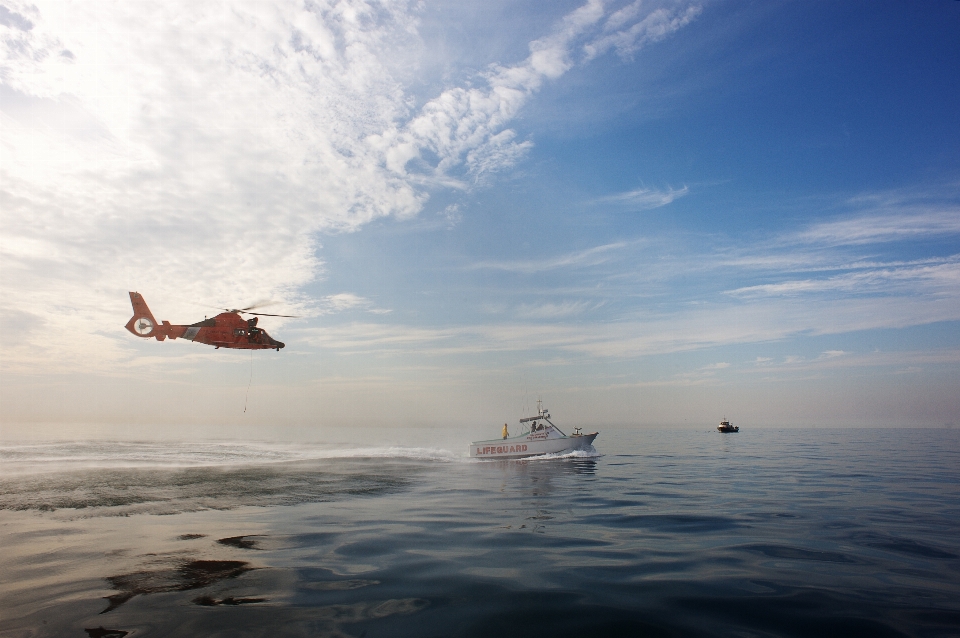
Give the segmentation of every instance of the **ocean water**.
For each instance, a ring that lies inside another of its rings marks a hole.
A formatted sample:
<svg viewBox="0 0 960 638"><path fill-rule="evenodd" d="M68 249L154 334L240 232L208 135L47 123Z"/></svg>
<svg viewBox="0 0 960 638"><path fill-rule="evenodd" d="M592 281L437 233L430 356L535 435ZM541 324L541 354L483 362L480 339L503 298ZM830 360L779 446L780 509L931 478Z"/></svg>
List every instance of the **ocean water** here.
<svg viewBox="0 0 960 638"><path fill-rule="evenodd" d="M272 443L136 443L104 442L5 444L0 452L0 636L271 636L519 636L960 636L960 430L782 429L758 428L725 435L705 429L620 429L600 432L594 453L519 461L476 461L465 458L466 441L456 449Z"/></svg>

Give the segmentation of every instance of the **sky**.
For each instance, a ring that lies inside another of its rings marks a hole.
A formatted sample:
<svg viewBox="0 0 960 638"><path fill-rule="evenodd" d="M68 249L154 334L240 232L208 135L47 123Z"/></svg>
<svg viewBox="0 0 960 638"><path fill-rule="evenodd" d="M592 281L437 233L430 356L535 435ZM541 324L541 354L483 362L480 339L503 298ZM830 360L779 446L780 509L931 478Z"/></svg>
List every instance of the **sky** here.
<svg viewBox="0 0 960 638"><path fill-rule="evenodd" d="M487 434L534 412L537 398L567 427L713 426L723 416L745 427L850 426L956 426L960 414L960 2L656 1L519 1L61 2L0 0L0 438L167 437L319 438L333 428L462 427L470 436ZM194 342L138 339L122 328L132 314L128 291L141 292L157 319L186 325L228 308L267 303L260 325L287 346L282 352L217 350Z"/></svg>

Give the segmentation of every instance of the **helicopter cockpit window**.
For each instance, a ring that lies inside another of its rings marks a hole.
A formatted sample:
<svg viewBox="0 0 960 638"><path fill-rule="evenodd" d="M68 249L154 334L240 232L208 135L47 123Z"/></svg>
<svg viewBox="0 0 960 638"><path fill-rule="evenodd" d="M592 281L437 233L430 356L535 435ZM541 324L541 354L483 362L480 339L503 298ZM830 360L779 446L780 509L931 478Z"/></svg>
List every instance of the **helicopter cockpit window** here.
<svg viewBox="0 0 960 638"><path fill-rule="evenodd" d="M237 336L244 336L245 334L245 330L240 328L238 328L234 330L234 335Z"/></svg>

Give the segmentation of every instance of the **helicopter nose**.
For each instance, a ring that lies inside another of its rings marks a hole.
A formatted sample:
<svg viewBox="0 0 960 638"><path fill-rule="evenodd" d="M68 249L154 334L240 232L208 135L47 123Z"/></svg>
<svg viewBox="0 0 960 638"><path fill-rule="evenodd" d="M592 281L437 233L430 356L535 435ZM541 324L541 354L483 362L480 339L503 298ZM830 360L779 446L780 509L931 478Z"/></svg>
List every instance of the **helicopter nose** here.
<svg viewBox="0 0 960 638"><path fill-rule="evenodd" d="M284 348L285 346L286 345L282 342L277 341L276 344L276 346L278 350Z"/></svg>

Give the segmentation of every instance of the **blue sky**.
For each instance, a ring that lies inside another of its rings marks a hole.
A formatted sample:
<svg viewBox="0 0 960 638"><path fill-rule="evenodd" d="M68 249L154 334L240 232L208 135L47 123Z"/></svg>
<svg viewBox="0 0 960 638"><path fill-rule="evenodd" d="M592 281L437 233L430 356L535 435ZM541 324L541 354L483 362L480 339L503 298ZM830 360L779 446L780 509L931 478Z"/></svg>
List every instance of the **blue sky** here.
<svg viewBox="0 0 960 638"><path fill-rule="evenodd" d="M154 434L158 423L213 435L310 436L336 425L436 426L456 417L475 430L521 417L539 394L564 422L591 425L709 424L724 415L748 425L944 425L960 415L960 73L960 4L756 2L369 3L356 1L238 5L4 3L2 88L2 236L4 436L38 431L32 424L68 423L70 435ZM227 353L188 343L139 341L121 329L130 315L126 290L142 292L158 318L187 323L215 310L269 298L274 312L302 315L261 324L288 346L280 353Z"/></svg>

